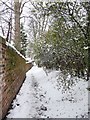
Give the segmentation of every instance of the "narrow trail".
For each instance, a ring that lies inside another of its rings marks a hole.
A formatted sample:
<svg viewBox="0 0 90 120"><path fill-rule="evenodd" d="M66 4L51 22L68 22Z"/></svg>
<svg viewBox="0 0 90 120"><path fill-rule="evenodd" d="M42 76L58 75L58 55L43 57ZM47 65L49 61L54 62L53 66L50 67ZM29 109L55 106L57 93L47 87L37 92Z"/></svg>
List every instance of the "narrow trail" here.
<svg viewBox="0 0 90 120"><path fill-rule="evenodd" d="M65 93L63 93L60 91L62 90L57 88L57 77L59 72L57 71L50 71L47 75L43 69L36 66L35 66L30 70L28 71L26 75L26 79L21 88L18 94L12 104L12 109L10 109L8 113L7 118L74 118L79 117L77 118L85 117L85 118L87 117L88 107L88 92L86 91L87 83L84 81L79 81L79 83L73 88ZM79 87L82 86L81 88Z"/></svg>
<svg viewBox="0 0 90 120"><path fill-rule="evenodd" d="M43 105L42 100L46 102L45 100L45 96L43 95L46 94L42 92L42 87L40 87L38 82L34 75L35 73L35 72L39 72L36 74L40 75L40 73L39 73L41 69L40 69L35 66L35 67L32 68L32 70L28 71L26 75L26 79L24 83L23 84L22 88L21 88L19 93L18 94L16 98L13 102L12 108L9 112L8 116L6 117L11 118L41 118L39 117L43 116L43 111L45 111L48 109ZM46 76L45 72L43 71L44 76ZM36 71L33 72L33 70L34 70ZM37 68L37 71L36 70Z"/></svg>

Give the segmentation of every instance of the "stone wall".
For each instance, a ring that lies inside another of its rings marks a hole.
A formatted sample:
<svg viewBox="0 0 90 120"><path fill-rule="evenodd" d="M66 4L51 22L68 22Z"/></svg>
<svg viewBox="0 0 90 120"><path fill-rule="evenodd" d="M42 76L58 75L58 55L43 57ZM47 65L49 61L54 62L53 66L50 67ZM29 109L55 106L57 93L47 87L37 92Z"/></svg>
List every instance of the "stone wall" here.
<svg viewBox="0 0 90 120"><path fill-rule="evenodd" d="M32 63L26 63L26 73L31 67L32 69L33 65Z"/></svg>
<svg viewBox="0 0 90 120"><path fill-rule="evenodd" d="M26 74L26 70L27 72L32 66L32 64L26 64L26 60L11 47L6 45L6 43L4 39L0 37L0 92L1 90L0 95L0 109L1 109L0 111L2 111L0 114L2 114L2 119L6 114L8 109L13 99L16 95L25 78Z"/></svg>

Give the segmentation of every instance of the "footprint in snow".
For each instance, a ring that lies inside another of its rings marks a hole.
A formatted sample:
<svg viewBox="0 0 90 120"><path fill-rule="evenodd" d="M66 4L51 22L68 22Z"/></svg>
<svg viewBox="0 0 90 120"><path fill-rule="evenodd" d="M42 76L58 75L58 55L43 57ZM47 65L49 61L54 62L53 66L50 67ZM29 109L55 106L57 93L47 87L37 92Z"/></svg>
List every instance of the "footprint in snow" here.
<svg viewBox="0 0 90 120"><path fill-rule="evenodd" d="M47 111L47 107L46 107L43 105L41 105L40 109L44 111Z"/></svg>

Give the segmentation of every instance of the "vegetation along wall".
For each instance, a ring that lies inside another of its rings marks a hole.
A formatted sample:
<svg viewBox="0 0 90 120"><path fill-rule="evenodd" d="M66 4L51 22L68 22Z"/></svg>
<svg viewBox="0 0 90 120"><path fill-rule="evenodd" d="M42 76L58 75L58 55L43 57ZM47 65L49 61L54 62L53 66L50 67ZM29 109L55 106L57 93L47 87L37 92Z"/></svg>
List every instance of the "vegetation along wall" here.
<svg viewBox="0 0 90 120"><path fill-rule="evenodd" d="M0 38L0 117L3 118L4 118L11 103L13 99L16 95L25 78L26 74L26 70L27 72L32 66L32 64L26 64L26 62L25 58L21 55L20 55L18 51L17 51L12 47L6 44L5 38L4 40L1 36Z"/></svg>

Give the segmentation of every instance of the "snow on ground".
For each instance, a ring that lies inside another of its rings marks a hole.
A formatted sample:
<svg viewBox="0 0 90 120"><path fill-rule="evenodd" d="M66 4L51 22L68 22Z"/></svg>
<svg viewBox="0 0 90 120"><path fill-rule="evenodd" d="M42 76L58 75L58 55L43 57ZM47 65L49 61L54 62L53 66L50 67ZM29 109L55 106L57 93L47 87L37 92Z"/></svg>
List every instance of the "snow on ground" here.
<svg viewBox="0 0 90 120"><path fill-rule="evenodd" d="M28 71L26 75L26 79L21 88L21 89L16 98L13 102L12 104L12 108L7 116L7 118L74 118L78 117L79 118L83 117L87 118L88 108L88 92L86 88L87 88L88 84L83 80L82 79L78 81L78 83L69 90L63 93L62 92L62 86L61 89L58 89L57 80L59 72L54 70L50 71L47 75L46 72L42 69L44 68L38 68L37 66L33 66L31 70Z"/></svg>

